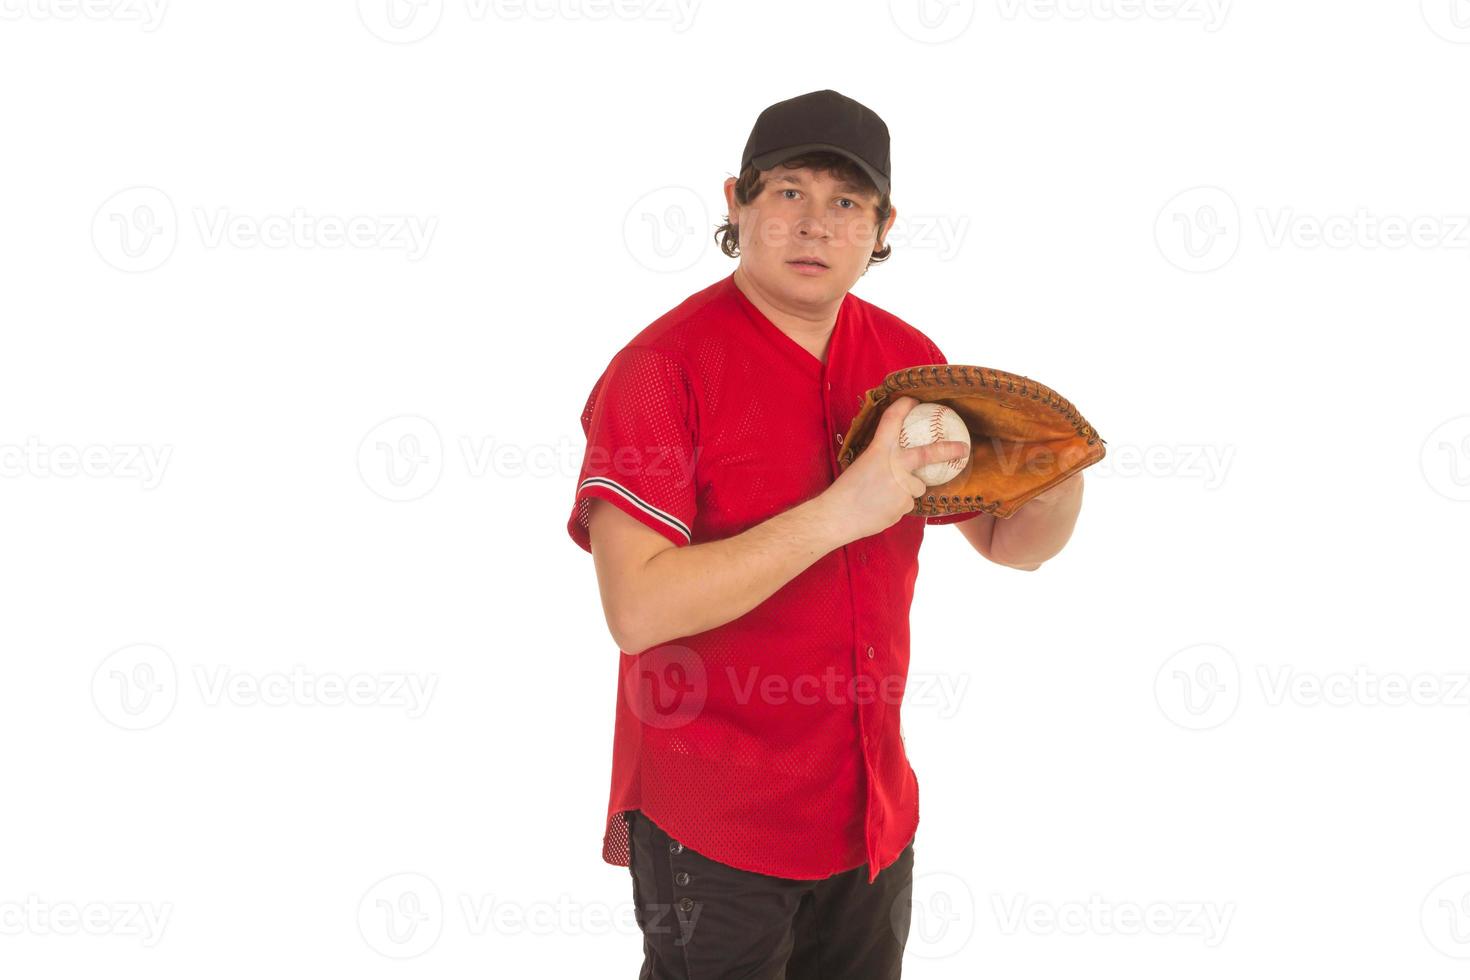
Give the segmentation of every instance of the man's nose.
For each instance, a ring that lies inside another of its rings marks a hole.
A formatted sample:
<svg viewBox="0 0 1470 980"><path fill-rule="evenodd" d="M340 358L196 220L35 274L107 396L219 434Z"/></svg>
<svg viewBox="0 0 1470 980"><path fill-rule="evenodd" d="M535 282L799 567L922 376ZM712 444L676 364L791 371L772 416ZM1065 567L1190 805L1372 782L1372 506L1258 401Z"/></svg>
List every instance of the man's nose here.
<svg viewBox="0 0 1470 980"><path fill-rule="evenodd" d="M798 220L797 227L798 234L804 237L820 236L825 237L829 235L830 231L825 220L820 217L807 215Z"/></svg>

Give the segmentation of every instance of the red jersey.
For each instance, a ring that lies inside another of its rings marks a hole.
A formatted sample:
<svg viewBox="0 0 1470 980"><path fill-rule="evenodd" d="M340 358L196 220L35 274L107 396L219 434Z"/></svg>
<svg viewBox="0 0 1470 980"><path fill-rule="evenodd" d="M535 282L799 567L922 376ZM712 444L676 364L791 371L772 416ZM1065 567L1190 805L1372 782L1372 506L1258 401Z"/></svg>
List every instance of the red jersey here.
<svg viewBox="0 0 1470 980"><path fill-rule="evenodd" d="M823 556L746 614L713 629L619 657L611 790L603 838L603 859L625 867L630 859L622 811L638 808L673 838L712 859L741 869L789 878L818 879L868 864L870 882L913 840L918 820L918 786L903 743L899 712L909 665L909 614L924 526L973 518L969 513L929 518L906 516L885 531L847 544ZM567 531L590 553L587 520L591 497L603 498L680 546L731 537L823 492L841 473L836 454L864 393L894 369L947 361L936 345L915 327L850 293L843 296L824 363L780 330L737 288L733 274L695 293L637 334L610 362L592 390L580 419L588 442Z"/></svg>

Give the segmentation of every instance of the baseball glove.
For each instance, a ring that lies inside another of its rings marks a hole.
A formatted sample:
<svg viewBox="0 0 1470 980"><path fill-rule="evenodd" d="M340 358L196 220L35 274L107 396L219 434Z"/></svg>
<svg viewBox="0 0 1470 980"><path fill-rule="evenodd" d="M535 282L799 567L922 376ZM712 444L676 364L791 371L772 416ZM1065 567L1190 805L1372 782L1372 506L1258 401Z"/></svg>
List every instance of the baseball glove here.
<svg viewBox="0 0 1470 980"><path fill-rule="evenodd" d="M1104 441L1070 402L1048 388L1025 377L985 367L941 364L917 366L889 373L880 385L867 392L844 438L839 464L844 471L871 441L882 414L894 399L904 396L948 406L963 420L971 436L971 453L962 472L945 483L931 487L916 500L912 515L931 516L977 511L1003 518L1011 516L1023 503L1105 456Z"/></svg>

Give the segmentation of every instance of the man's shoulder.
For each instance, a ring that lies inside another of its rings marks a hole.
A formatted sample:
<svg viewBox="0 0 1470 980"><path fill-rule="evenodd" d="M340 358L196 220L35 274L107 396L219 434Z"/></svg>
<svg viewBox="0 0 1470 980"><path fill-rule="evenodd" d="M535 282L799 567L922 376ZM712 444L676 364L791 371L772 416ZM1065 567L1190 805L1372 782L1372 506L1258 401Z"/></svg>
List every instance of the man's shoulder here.
<svg viewBox="0 0 1470 980"><path fill-rule="evenodd" d="M927 352L932 348L935 355L940 350L928 335L901 317L874 303L849 292L848 296L854 305L854 310L877 336L890 342L901 343Z"/></svg>
<svg viewBox="0 0 1470 980"><path fill-rule="evenodd" d="M656 351L677 360L684 360L695 349L712 335L726 332L725 320L736 308L730 301L728 286L729 278L725 277L691 294L636 333L624 347Z"/></svg>

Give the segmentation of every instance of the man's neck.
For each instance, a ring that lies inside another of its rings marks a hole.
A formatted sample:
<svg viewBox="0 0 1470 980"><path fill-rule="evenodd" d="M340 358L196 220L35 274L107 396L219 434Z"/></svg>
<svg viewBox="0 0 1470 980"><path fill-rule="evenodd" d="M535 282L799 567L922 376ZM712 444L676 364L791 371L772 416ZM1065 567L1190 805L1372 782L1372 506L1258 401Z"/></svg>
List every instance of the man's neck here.
<svg viewBox="0 0 1470 980"><path fill-rule="evenodd" d="M737 267L734 273L735 285L774 325L794 341L824 362L827 348L834 329L840 302L818 319L812 319L802 313L784 310L772 303L748 278L741 267Z"/></svg>

